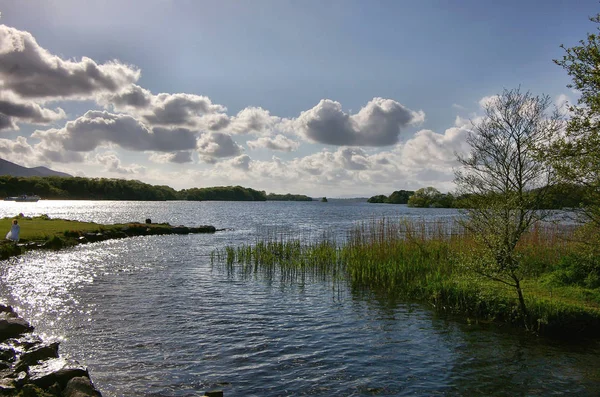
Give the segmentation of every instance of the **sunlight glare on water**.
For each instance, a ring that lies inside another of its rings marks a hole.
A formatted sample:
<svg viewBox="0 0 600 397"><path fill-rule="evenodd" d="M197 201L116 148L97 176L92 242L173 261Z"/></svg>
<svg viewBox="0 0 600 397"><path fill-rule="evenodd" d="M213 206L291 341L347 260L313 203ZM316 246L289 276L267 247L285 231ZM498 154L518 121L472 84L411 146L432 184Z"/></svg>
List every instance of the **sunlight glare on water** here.
<svg viewBox="0 0 600 397"><path fill-rule="evenodd" d="M44 338L61 340L61 354L89 367L91 376L105 397L196 396L209 389L223 389L226 396L338 395L342 396L451 395L565 395L592 396L600 393L600 350L596 345L570 346L496 328L470 324L439 316L426 305L386 299L317 280L293 282L253 275L242 278L211 265L210 252L221 247L255 242L258 237L278 233L315 237L330 229L342 234L357 222L384 217L418 217L422 219L447 219L457 214L452 210L415 211L402 206L328 203L136 203L129 205L100 202L72 203L53 202L37 209L49 215L103 222L152 217L153 221L177 224L215 224L228 230L208 235L145 236L78 246L57 252L37 251L0 263L0 295L34 325ZM15 208L2 210L11 214Z"/></svg>

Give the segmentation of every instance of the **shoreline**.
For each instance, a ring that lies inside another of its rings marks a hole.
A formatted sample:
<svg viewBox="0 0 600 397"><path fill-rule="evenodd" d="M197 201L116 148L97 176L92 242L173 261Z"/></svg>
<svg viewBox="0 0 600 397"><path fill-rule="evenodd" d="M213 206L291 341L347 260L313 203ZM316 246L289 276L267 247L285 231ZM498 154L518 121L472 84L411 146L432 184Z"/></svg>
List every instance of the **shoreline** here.
<svg viewBox="0 0 600 397"><path fill-rule="evenodd" d="M0 394L8 396L73 397L102 397L101 393L92 382L88 369L77 362L61 358L59 354L59 342L47 343L34 333L34 327L20 316L10 305L0 303Z"/></svg>
<svg viewBox="0 0 600 397"><path fill-rule="evenodd" d="M100 391L94 386L87 368L77 362L61 358L58 352L59 342L46 343L34 332L34 327L19 315L10 305L0 302L0 395L15 396L68 397L102 397ZM0 244L0 260L5 260L25 253L32 250L58 250L79 245L115 239L152 235L160 235L214 233L218 231L213 225L203 225L195 227L175 226L165 223L153 223L148 218L145 223L133 222L122 224L105 225L58 219L51 219L46 216L26 217L21 215L14 218L3 218L0 222L9 222L16 218L23 225L32 227L42 225L42 231L22 233L25 237L16 243L5 239ZM211 391L205 395L222 396L222 391Z"/></svg>
<svg viewBox="0 0 600 397"><path fill-rule="evenodd" d="M175 226L165 223L152 223L148 218L145 223L135 222L107 225L85 222L73 221L62 219L51 219L45 215L34 217L18 216L14 218L5 218L0 220L0 224L16 218L22 226L21 239L16 243L9 240L1 240L0 245L0 260L5 260L32 250L44 249L57 250L78 245L98 242L108 240L150 235L197 234L210 234L226 229L217 229L211 225L203 225L191 227L181 225ZM38 230L29 234L25 232L29 226Z"/></svg>

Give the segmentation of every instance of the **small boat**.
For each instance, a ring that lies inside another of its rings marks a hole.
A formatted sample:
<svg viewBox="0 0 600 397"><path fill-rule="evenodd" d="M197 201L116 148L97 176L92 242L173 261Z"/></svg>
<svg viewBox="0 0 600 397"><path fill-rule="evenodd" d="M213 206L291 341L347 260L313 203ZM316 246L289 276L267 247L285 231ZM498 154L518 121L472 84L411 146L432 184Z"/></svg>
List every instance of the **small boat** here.
<svg viewBox="0 0 600 397"><path fill-rule="evenodd" d="M35 195L19 195L21 196L11 197L7 197L3 200L7 201L26 202L35 202L39 201L42 197Z"/></svg>

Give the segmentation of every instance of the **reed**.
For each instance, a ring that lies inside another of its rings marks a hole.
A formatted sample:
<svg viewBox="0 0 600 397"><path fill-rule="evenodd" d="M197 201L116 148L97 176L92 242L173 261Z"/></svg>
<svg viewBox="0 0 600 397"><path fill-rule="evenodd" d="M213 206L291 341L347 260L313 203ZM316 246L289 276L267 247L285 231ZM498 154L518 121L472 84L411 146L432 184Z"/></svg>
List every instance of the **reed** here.
<svg viewBox="0 0 600 397"><path fill-rule="evenodd" d="M368 290L394 297L428 302L438 310L460 313L478 319L523 324L514 290L469 272L463 264L464 259L478 251L476 240L454 220L427 221L422 219L382 219L357 224L341 244L326 236L321 239L308 242L288 236L258 240L255 244L236 247L227 247L214 255L215 261L225 264L229 272L245 276L257 275L280 279L287 282L310 279L329 280L347 283L353 291ZM553 287L544 282L544 277L555 270L577 248L571 240L575 228L552 224L537 224L521 239L517 250L524 278L523 286L530 313L530 328L542 332L571 332L575 327L578 332L597 332L600 328L600 289L593 290L571 286Z"/></svg>

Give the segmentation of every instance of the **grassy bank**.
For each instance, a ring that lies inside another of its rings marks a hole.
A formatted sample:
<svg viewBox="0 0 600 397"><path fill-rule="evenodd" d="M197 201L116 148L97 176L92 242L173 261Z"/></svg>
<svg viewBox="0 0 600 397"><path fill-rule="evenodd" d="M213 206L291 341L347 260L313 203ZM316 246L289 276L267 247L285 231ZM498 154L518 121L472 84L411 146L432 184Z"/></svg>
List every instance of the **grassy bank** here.
<svg viewBox="0 0 600 397"><path fill-rule="evenodd" d="M467 265L477 251L475 239L455 224L440 222L432 223L382 220L373 223L358 225L343 245L326 239L315 243L305 244L293 239L260 241L251 246L229 247L214 254L213 259L227 267L229 271L245 275L260 274L285 280L317 278L349 283L352 289L369 289L395 297L428 302L438 310L459 313L474 319L524 325L524 319L520 313L515 289L476 274ZM544 334L593 335L600 331L600 286L590 282L590 275L584 272L577 277L564 277L573 269L578 253L578 244L573 242L573 229L552 225L535 227L523 240L518 248L523 276L523 288L529 313L528 328Z"/></svg>
<svg viewBox="0 0 600 397"><path fill-rule="evenodd" d="M32 249L58 249L75 245L111 239L145 235L183 234L194 233L210 233L216 231L213 226L186 227L182 226L173 226L167 223L141 223L135 222L104 225L91 222L84 222L60 219L52 219L45 215L31 217L19 216L0 219L0 231L5 233L10 230L13 219L17 219L20 226L20 239L18 244L4 239L4 234L0 243L0 259L6 259Z"/></svg>

